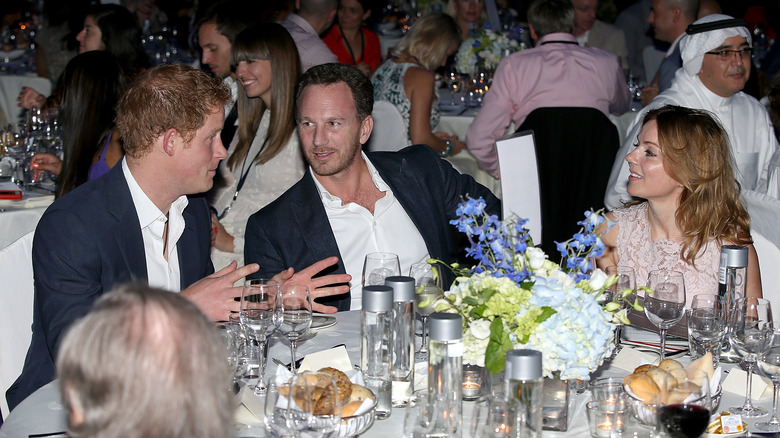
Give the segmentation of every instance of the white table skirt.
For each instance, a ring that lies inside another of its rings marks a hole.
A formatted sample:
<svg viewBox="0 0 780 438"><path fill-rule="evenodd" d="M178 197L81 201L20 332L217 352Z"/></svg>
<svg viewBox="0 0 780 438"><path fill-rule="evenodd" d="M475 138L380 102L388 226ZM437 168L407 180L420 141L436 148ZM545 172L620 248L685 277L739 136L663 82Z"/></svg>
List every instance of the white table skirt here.
<svg viewBox="0 0 780 438"><path fill-rule="evenodd" d="M13 410L0 429L0 438L25 437L31 434L53 432L65 430L66 416L60 398L58 382L56 381L41 388L25 400ZM314 338L298 345L298 357L345 343L351 360L355 364L359 363L360 349L360 311L336 313L339 322L335 326L319 330L319 334ZM572 394L572 402L569 417L569 429L565 432L543 432L545 438L567 437L585 437L589 435L588 423L585 413L585 405L591 398L587 390L584 394ZM405 409L401 408L394 408L390 417L385 420L378 421L362 436L366 438L397 438L402 434ZM269 358L278 358L285 362L289 361L289 345L275 338L269 352ZM720 405L720 411L732 406L741 406L745 396L724 392ZM474 402L464 402L463 437L469 437L468 429L474 406ZM625 376L628 372L612 367L606 366L594 374L598 377ZM754 404L771 409L771 400L754 401ZM768 416L747 421L750 426L759 421L766 421ZM269 373L276 367L268 366ZM644 436L649 436L649 429L641 429L648 432ZM687 358L683 358L683 362L687 364ZM243 435L238 430L236 436Z"/></svg>

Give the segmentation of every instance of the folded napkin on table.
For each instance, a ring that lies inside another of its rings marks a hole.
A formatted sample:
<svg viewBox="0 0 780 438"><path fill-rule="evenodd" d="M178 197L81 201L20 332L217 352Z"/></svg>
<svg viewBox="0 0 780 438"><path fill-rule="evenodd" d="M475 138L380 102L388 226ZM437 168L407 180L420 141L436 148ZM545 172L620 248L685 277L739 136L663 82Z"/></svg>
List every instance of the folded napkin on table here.
<svg viewBox="0 0 780 438"><path fill-rule="evenodd" d="M611 362L611 365L630 372L633 372L638 366L656 361L657 357L653 355L647 354L626 346L623 347Z"/></svg>
<svg viewBox="0 0 780 438"><path fill-rule="evenodd" d="M746 395L747 387L747 372L736 366L729 371L726 378L722 383L722 390L744 396ZM751 396L753 400L760 400L771 399L773 395L773 386L770 379L754 373L752 380Z"/></svg>

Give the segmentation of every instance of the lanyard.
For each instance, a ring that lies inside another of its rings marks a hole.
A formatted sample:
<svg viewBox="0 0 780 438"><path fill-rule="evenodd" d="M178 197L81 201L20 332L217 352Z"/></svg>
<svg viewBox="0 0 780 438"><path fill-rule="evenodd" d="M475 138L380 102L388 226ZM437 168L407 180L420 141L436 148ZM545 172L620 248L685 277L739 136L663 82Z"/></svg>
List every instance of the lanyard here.
<svg viewBox="0 0 780 438"><path fill-rule="evenodd" d="M347 38L344 34L340 24L337 24L340 33L342 37L352 59L353 65L358 65L355 57L351 46L349 43ZM365 47L365 40L364 35L361 28L359 31L361 38L361 61L363 58Z"/></svg>
<svg viewBox="0 0 780 438"><path fill-rule="evenodd" d="M216 217L220 220L225 217L232 207L238 196L255 161L260 154L264 149L265 145L267 144L268 138L266 138L263 144L258 152L250 163L248 168L244 170L247 160L249 154L248 150L243 160L241 171L241 176L237 185L236 191L232 199L227 207Z"/></svg>

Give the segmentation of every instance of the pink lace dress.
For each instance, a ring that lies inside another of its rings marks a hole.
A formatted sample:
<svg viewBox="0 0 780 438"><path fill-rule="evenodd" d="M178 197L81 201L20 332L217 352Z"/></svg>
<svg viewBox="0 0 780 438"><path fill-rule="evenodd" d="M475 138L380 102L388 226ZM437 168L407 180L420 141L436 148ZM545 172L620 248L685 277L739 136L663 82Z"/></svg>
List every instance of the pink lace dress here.
<svg viewBox="0 0 780 438"><path fill-rule="evenodd" d="M695 267L682 260L681 255L682 244L666 239L652 241L650 228L647 218L647 204L643 203L625 208L617 209L613 211L618 222L619 229L616 245L620 265L630 266L634 269L638 286L646 285L649 271L659 269L677 270L683 273L685 282L687 307L695 295L705 293L712 294L717 293L718 281L717 276L719 265L720 245L713 239L698 253L695 262Z"/></svg>

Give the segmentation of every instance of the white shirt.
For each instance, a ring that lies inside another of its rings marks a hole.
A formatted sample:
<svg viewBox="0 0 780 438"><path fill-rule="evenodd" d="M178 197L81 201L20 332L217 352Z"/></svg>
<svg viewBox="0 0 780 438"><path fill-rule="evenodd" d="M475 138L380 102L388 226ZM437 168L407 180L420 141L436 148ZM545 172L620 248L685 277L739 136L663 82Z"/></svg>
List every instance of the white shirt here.
<svg viewBox="0 0 780 438"><path fill-rule="evenodd" d="M777 148L777 142L767 110L759 101L741 91L727 98L716 95L703 84L698 76L690 76L681 68L676 71L671 87L660 94L646 107L638 113L628 132L626 139L616 155L605 196L605 205L611 210L622 206L621 200L628 201L631 197L627 192L629 170L625 157L632 151L642 125L642 121L647 111L669 104L673 104L695 109L706 110L714 114L727 132L734 157L736 177L739 181L743 190L753 190L767 194L767 181L770 176L770 161Z"/></svg>
<svg viewBox="0 0 780 438"><path fill-rule="evenodd" d="M376 187L386 195L375 202L373 215L364 207L355 203L343 205L341 199L329 193L319 182L312 172L312 176L318 189L347 273L353 277L350 283L351 295L351 310L358 310L362 308L362 271L365 255L375 252L387 252L399 255L401 275L408 275L411 265L429 258L428 250L420 233L402 206L394 196L392 191L366 156L362 154Z"/></svg>
<svg viewBox="0 0 780 438"><path fill-rule="evenodd" d="M181 196L172 203L167 217L149 198L143 191L134 178L129 169L126 160L122 160L122 167L138 217L143 240L149 286L176 292L181 290L180 270L177 243L183 232L185 225L182 213L188 204L187 196ZM169 220L168 241L168 261L164 256L164 243L163 238L165 225Z"/></svg>

